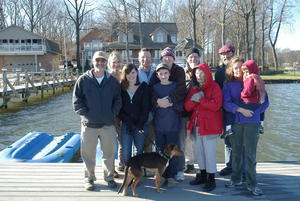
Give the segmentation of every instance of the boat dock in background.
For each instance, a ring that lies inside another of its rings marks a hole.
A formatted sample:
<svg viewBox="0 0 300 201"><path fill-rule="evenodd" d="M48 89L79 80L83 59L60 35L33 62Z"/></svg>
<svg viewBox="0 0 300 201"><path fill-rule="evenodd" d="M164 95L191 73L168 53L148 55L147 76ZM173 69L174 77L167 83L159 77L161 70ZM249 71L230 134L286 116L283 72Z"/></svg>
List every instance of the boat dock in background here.
<svg viewBox="0 0 300 201"><path fill-rule="evenodd" d="M74 84L79 76L79 71L73 72L66 70L61 71L45 72L42 68L40 72L18 72L20 71L14 72L9 72L3 68L0 77L0 93L0 97L2 102L0 104L0 108L7 108L9 102L11 98L20 98L22 101L27 102L31 94L35 94L38 95L39 93L42 99L44 97L44 93L50 91L54 94L57 89L61 88L63 92L65 87L72 88Z"/></svg>
<svg viewBox="0 0 300 201"><path fill-rule="evenodd" d="M257 164L257 169L259 186L264 192L264 196L253 196L245 189L228 189L224 186L227 181L229 181L229 177L225 177L216 176L217 188L208 193L202 191L201 186L191 186L188 183L195 174L186 174L186 180L171 188L162 187L166 190L161 193L156 193L154 185L154 178L145 178L137 188L140 197L125 196L116 193L118 189L109 189L103 179L103 167L97 164L96 171L97 178L95 191L85 191L83 181L83 163L0 163L0 201L7 201L21 200L32 201L51 201L55 200L64 201L116 201L154 201L197 201L201 200L218 201L251 201L255 200L268 201L300 201L300 193L299 189L300 183L300 162L267 162ZM115 179L119 187L122 181L123 174L121 174L121 179ZM218 171L225 166L222 164L218 164Z"/></svg>

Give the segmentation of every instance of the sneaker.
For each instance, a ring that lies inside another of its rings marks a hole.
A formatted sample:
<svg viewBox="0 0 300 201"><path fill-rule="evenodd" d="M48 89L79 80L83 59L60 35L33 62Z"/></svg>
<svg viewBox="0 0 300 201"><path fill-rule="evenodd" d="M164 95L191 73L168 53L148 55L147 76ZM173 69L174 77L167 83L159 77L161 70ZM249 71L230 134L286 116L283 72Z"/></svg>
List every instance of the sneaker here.
<svg viewBox="0 0 300 201"><path fill-rule="evenodd" d="M85 184L85 189L88 191L93 191L95 187L94 182L92 179L88 179L87 183L86 181Z"/></svg>
<svg viewBox="0 0 300 201"><path fill-rule="evenodd" d="M232 169L227 167L223 168L219 173L220 176L226 176L231 174L232 173Z"/></svg>
<svg viewBox="0 0 300 201"><path fill-rule="evenodd" d="M116 171L115 170L113 174L114 178L119 178L120 176L118 172Z"/></svg>
<svg viewBox="0 0 300 201"><path fill-rule="evenodd" d="M186 167L186 168L184 172L185 173L191 173L194 169L195 171L194 165L189 165L189 163Z"/></svg>
<svg viewBox="0 0 300 201"><path fill-rule="evenodd" d="M184 173L183 171L181 171L177 172L177 174L175 176L176 181L184 181L185 178Z"/></svg>
<svg viewBox="0 0 300 201"><path fill-rule="evenodd" d="M111 188L116 188L117 187L117 183L113 180L111 180L107 182L108 187Z"/></svg>
<svg viewBox="0 0 300 201"><path fill-rule="evenodd" d="M124 172L125 168L125 167L126 166L122 165L118 167L118 171L123 172Z"/></svg>
<svg viewBox="0 0 300 201"><path fill-rule="evenodd" d="M179 184L178 183L174 178L168 178L166 182L167 182L167 187L173 187L177 185L175 184Z"/></svg>
<svg viewBox="0 0 300 201"><path fill-rule="evenodd" d="M225 187L228 188L233 188L238 187L242 185L242 182L234 182L231 180L225 184Z"/></svg>
<svg viewBox="0 0 300 201"><path fill-rule="evenodd" d="M251 195L258 196L264 195L263 194L263 192L260 188L256 187L252 188L248 187L246 188L253 194Z"/></svg>

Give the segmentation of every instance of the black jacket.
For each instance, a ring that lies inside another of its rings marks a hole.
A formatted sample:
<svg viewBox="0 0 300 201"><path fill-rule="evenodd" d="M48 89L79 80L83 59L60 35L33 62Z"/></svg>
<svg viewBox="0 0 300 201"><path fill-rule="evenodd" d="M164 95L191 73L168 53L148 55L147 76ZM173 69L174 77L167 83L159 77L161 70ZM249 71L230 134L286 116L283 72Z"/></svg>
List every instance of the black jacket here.
<svg viewBox="0 0 300 201"><path fill-rule="evenodd" d="M79 77L75 84L73 95L73 107L76 113L80 115L82 124L88 127L95 128L100 128L105 125L114 125L114 117L118 114L120 109L122 105L121 96L121 90L120 85L116 79L107 72L104 73L104 77L100 85L93 74L91 69L84 74Z"/></svg>
<svg viewBox="0 0 300 201"><path fill-rule="evenodd" d="M223 63L223 65L219 67L215 74L215 83L216 81L222 90L223 86L225 79L225 75L226 67Z"/></svg>
<svg viewBox="0 0 300 201"><path fill-rule="evenodd" d="M121 91L122 103L122 107L118 116L121 120L123 122L128 126L129 130L134 130L136 129L143 130L144 126L148 119L149 110L150 106L150 91L148 85L144 82L142 82L136 91L131 101L129 95L127 91L122 89Z"/></svg>

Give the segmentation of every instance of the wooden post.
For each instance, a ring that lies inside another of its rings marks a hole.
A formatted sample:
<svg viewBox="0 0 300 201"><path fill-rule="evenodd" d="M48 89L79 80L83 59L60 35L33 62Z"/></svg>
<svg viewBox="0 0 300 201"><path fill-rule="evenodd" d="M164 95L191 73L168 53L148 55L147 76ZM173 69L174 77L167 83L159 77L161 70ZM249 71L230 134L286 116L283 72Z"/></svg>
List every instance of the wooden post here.
<svg viewBox="0 0 300 201"><path fill-rule="evenodd" d="M6 97L7 89L7 69L2 69L3 79L3 102L0 108L4 108L7 109L7 101Z"/></svg>
<svg viewBox="0 0 300 201"><path fill-rule="evenodd" d="M56 76L54 71L52 71L52 82L53 80L52 84L53 92L53 96L55 93L55 76Z"/></svg>
<svg viewBox="0 0 300 201"><path fill-rule="evenodd" d="M41 82L42 80L41 85L41 98L44 98L44 89L45 75L45 69L40 69L41 73Z"/></svg>

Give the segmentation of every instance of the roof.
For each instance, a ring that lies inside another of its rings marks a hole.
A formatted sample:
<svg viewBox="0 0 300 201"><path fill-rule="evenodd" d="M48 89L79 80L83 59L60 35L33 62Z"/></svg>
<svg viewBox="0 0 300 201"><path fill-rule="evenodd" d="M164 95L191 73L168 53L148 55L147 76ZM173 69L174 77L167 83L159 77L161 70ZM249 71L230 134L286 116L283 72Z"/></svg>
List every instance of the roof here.
<svg viewBox="0 0 300 201"><path fill-rule="evenodd" d="M56 54L60 54L62 53L59 47L59 44L46 38L32 32L26 30L20 27L13 25L12 25L0 31L0 40L6 39L10 40L11 39L15 40L30 39L45 39L46 51L49 52Z"/></svg>
<svg viewBox="0 0 300 201"><path fill-rule="evenodd" d="M180 51L192 48L193 46L193 40L189 38L185 38L185 39L178 43L176 47L175 48L176 52L177 51L181 50ZM198 44L197 44L194 46L200 50L200 51L204 51L204 49Z"/></svg>
<svg viewBox="0 0 300 201"><path fill-rule="evenodd" d="M167 47L168 46L172 47L171 46L175 47L177 45L171 41L170 35L176 34L178 33L178 29L176 23L141 23L142 32L143 38L143 46L148 48L150 49L152 48L159 49L163 48L163 46ZM151 34L152 34L158 30L164 30L166 31L168 35L167 39L167 43L159 43L153 42L151 38ZM129 44L134 44L139 45L140 43L139 27L139 23L133 23L131 22L127 25L129 25L129 30L132 32L134 41ZM112 26L112 30L114 30L114 33L112 34L112 38L115 39L117 38L117 34L123 29L120 29L121 25L124 25L124 23L114 23Z"/></svg>

